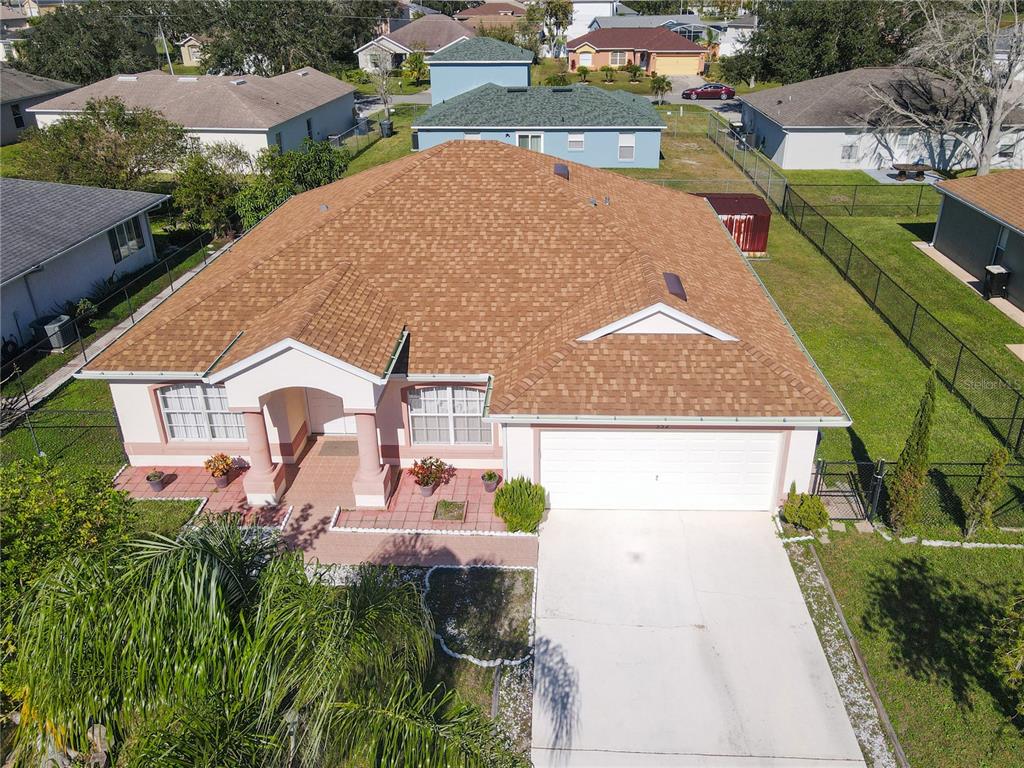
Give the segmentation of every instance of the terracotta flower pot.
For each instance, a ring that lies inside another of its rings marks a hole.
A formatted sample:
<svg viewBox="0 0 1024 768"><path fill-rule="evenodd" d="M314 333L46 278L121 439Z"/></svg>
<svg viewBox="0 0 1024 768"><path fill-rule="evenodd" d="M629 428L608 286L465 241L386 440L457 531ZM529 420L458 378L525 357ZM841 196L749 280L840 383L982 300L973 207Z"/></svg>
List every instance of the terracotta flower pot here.
<svg viewBox="0 0 1024 768"><path fill-rule="evenodd" d="M487 493L494 493L497 487L500 482L500 477L493 480L482 479L484 488Z"/></svg>
<svg viewBox="0 0 1024 768"><path fill-rule="evenodd" d="M421 495L424 497L430 497L434 493L435 487L434 485L420 485L419 487Z"/></svg>
<svg viewBox="0 0 1024 768"><path fill-rule="evenodd" d="M216 488L226 488L230 481L229 475L223 475L219 476L214 476L214 480Z"/></svg>

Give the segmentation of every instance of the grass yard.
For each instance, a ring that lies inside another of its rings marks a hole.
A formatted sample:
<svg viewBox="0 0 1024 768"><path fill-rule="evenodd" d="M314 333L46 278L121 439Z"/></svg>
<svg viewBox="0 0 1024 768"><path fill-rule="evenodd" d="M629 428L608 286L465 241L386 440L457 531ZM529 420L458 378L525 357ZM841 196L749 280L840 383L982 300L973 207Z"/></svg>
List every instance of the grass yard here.
<svg viewBox="0 0 1024 768"><path fill-rule="evenodd" d="M1011 699L994 673L993 625L1010 594L1024 590L1024 560L1019 551L944 549L886 543L879 537L860 534L833 534L829 545L815 545L851 629L859 643L868 668L911 764L933 768L960 768L967 765L988 768L1016 768L1024 751L1024 721L1011 722Z"/></svg>
<svg viewBox="0 0 1024 768"><path fill-rule="evenodd" d="M20 164L19 160L22 149L22 144L18 143L15 143L0 147L0 176L7 177L19 177L20 173Z"/></svg>
<svg viewBox="0 0 1024 768"><path fill-rule="evenodd" d="M392 117L394 132L391 137L378 139L370 146L362 151L351 160L345 175L350 176L372 167L398 159L412 153L411 132L411 127L414 117L421 113L422 108L416 108L407 105L396 107Z"/></svg>
<svg viewBox="0 0 1024 768"><path fill-rule="evenodd" d="M830 222L857 245L898 283L956 334L987 363L1009 381L1024 382L1024 362L1006 348L1006 344L1024 343L1024 329L982 298L977 292L962 283L912 244L916 241L930 241L934 228L934 219L901 220L890 217L832 217Z"/></svg>
<svg viewBox="0 0 1024 768"><path fill-rule="evenodd" d="M878 181L862 170L780 170L792 185L812 184L849 185L859 185L863 184L878 185Z"/></svg>
<svg viewBox="0 0 1024 768"><path fill-rule="evenodd" d="M192 517L196 510L199 502L195 500L139 500L134 503L139 516L135 526L136 532L140 535L155 534L170 538L175 537L188 520Z"/></svg>
<svg viewBox="0 0 1024 768"><path fill-rule="evenodd" d="M588 84L608 90L624 90L630 93L641 95L651 95L650 78L643 74L638 82L630 82L628 73L620 71L614 72L613 82L608 83L604 82L605 74L596 69L592 69L587 79ZM531 84L541 86L546 85L547 78L560 72L565 62L547 57L531 67ZM577 72L566 71L570 85L583 83Z"/></svg>
<svg viewBox="0 0 1024 768"><path fill-rule="evenodd" d="M430 85L429 80L417 83L408 82L404 78L396 77L389 78L390 86L390 93L393 95L409 95L419 93L427 89ZM360 94L373 96L377 93L375 87L372 83L350 83L356 90Z"/></svg>

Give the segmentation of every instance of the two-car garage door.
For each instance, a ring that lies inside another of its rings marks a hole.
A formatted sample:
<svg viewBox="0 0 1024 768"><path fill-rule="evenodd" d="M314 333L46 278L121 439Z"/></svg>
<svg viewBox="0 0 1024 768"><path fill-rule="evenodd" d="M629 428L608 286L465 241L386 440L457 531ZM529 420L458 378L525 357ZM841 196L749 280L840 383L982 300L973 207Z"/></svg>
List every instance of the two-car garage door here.
<svg viewBox="0 0 1024 768"><path fill-rule="evenodd" d="M552 508L609 509L763 510L774 507L782 441L780 432L688 430L542 430L540 437L540 481L548 492Z"/></svg>

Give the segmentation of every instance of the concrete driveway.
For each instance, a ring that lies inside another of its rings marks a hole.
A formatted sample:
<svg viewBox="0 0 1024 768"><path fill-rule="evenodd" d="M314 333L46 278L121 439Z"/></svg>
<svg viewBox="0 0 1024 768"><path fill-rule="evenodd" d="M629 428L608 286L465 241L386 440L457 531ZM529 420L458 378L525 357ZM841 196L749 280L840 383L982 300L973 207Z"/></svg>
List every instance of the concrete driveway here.
<svg viewBox="0 0 1024 768"><path fill-rule="evenodd" d="M541 528L538 578L537 633L533 718L533 758L536 766L619 766L810 767L851 768L865 764L785 552L778 541L768 513L555 511Z"/></svg>

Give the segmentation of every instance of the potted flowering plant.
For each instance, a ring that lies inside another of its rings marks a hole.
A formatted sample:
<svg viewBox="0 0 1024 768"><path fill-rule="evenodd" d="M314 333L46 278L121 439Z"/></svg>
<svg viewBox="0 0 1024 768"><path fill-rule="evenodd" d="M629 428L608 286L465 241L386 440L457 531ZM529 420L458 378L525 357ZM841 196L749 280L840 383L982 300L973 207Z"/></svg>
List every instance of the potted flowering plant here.
<svg viewBox="0 0 1024 768"><path fill-rule="evenodd" d="M231 458L223 453L219 453L213 455L204 462L204 467L211 475L214 479L215 483L218 488L223 488L227 486L229 482L229 475L233 465Z"/></svg>
<svg viewBox="0 0 1024 768"><path fill-rule="evenodd" d="M481 476L485 491L492 494L496 489L500 480L500 476L495 470L486 470Z"/></svg>
<svg viewBox="0 0 1024 768"><path fill-rule="evenodd" d="M164 482L165 472L155 469L146 475L146 478L152 491L157 492L162 491Z"/></svg>
<svg viewBox="0 0 1024 768"><path fill-rule="evenodd" d="M420 487L421 494L425 497L430 497L438 485L448 483L456 473L455 467L435 457L425 457L424 459L414 461L413 466L406 471L413 478L416 485Z"/></svg>

